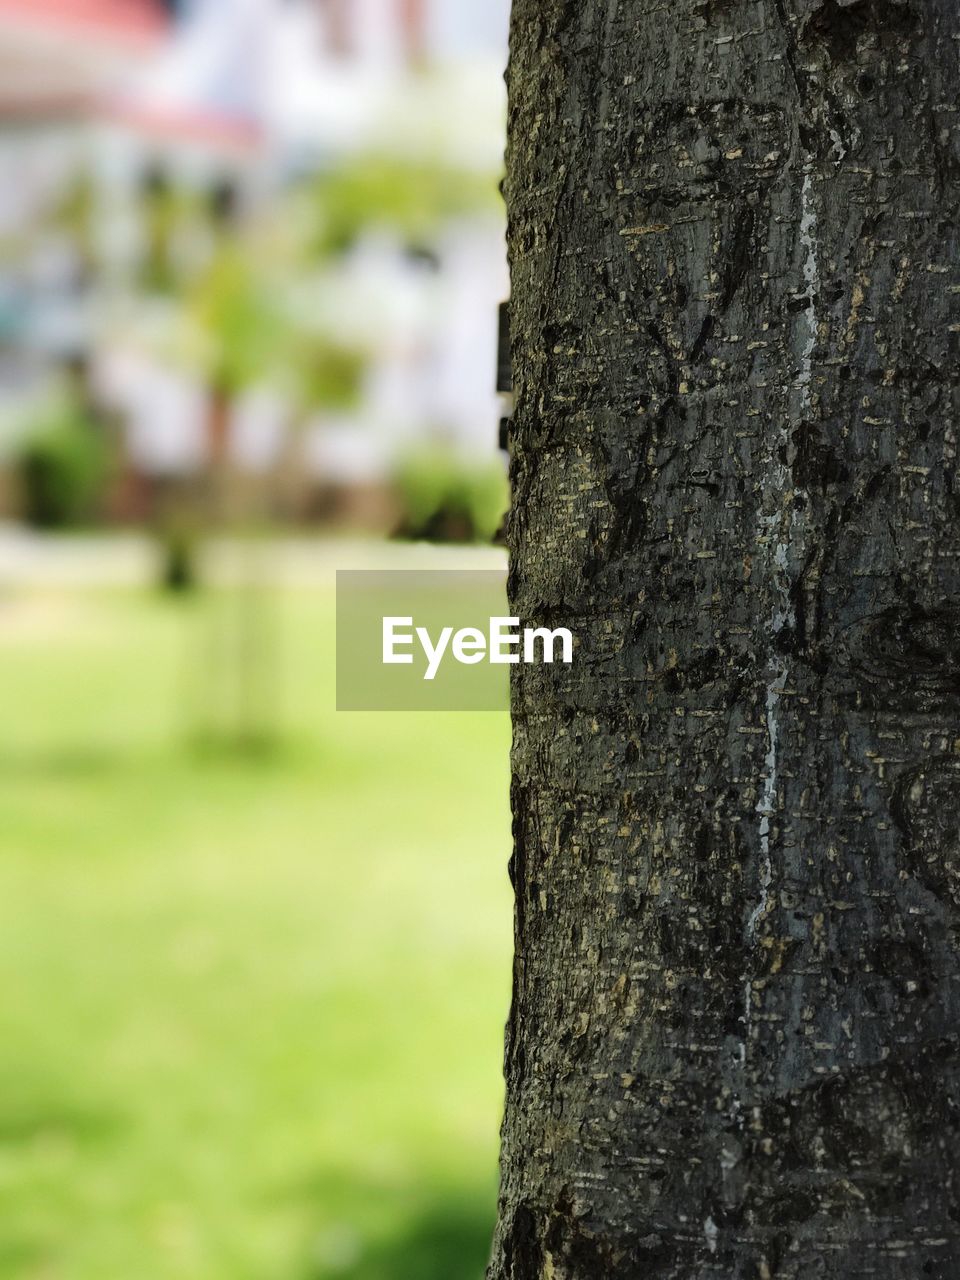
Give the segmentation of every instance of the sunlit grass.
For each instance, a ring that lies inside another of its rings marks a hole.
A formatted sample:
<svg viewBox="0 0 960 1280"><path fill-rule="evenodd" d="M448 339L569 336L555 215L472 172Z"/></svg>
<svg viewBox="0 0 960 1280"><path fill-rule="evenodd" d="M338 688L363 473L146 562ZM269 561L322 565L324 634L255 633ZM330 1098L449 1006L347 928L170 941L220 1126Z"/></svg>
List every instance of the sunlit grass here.
<svg viewBox="0 0 960 1280"><path fill-rule="evenodd" d="M479 1280L493 1214L502 1027L509 987L507 724L504 715L336 715L333 703L333 599L326 591L288 593L275 602L272 631L277 686L268 710L277 730L272 747L254 752L199 742L221 659L209 647L209 606L122 590L15 593L0 602L0 1276L54 1280L158 1280L162 1277L384 1280Z"/></svg>

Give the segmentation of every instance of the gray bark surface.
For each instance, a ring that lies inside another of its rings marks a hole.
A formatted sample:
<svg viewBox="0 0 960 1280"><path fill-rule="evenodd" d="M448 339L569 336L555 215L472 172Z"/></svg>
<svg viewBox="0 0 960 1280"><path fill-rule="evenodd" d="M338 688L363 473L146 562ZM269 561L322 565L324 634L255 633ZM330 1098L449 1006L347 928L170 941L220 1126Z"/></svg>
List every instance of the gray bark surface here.
<svg viewBox="0 0 960 1280"><path fill-rule="evenodd" d="M960 308L960 13L954 0L514 0L507 181L516 411L512 429L511 612L573 630L579 645L572 669L520 667L515 677L513 782L516 961L507 1047L500 1217L489 1280L960 1278L960 480L957 463Z"/></svg>

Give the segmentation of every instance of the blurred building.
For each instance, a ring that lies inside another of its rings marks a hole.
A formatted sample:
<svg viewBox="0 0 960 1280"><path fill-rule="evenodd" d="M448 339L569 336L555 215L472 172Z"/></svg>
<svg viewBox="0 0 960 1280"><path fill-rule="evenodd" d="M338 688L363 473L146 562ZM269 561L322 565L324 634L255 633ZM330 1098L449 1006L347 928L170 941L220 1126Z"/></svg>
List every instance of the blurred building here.
<svg viewBox="0 0 960 1280"><path fill-rule="evenodd" d="M414 168L425 165L496 180L501 162L507 0L56 0L0 0L0 460L14 440L25 411L65 361L88 370L92 392L117 418L127 472L164 477L201 469L211 449L209 388L167 338L177 291L157 287L155 262L169 259L184 280L201 267L226 222L271 208L291 188L375 154ZM440 219L425 241L376 218L334 262L317 263L317 287L339 328L366 350L362 396L347 407L316 406L304 423L275 387L252 384L231 396L229 438L239 465L264 471L275 464L295 426L300 470L327 486L361 489L381 483L399 454L423 442L441 442L463 453L489 456L496 447L496 305L506 290L501 215L493 202ZM193 224L173 230L167 211L182 194L198 211Z"/></svg>

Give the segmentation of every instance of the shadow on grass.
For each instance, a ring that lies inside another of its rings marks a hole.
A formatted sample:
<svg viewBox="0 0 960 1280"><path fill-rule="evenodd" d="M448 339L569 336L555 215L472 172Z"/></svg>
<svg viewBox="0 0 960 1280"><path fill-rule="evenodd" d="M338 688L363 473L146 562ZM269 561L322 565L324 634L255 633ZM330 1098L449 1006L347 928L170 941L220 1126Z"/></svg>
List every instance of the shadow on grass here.
<svg viewBox="0 0 960 1280"><path fill-rule="evenodd" d="M38 1142L67 1142L72 1145L83 1146L114 1140L126 1126L127 1118L123 1113L96 1100L81 1099L75 1096L66 1081L46 1076L28 1063L16 1063L12 1061L0 1073L0 1147L8 1148L18 1144L30 1144Z"/></svg>
<svg viewBox="0 0 960 1280"><path fill-rule="evenodd" d="M313 1240L302 1280L483 1280L491 1245L495 1213L495 1186L479 1182L475 1187L435 1185L412 1192L396 1188L341 1182L334 1196L340 1210L335 1221L328 1219Z"/></svg>
<svg viewBox="0 0 960 1280"><path fill-rule="evenodd" d="M65 1238L53 1223L49 1204L71 1203L58 1176L64 1168L79 1169L94 1149L102 1153L125 1138L129 1118L118 1110L72 1096L66 1081L44 1075L23 1062L0 1072L0 1155L7 1175L4 1191L10 1193L0 1214L0 1277L7 1280L65 1274L53 1262Z"/></svg>
<svg viewBox="0 0 960 1280"><path fill-rule="evenodd" d="M0 1239L0 1276L8 1276L17 1277L29 1275L43 1275L41 1268L45 1254L43 1245L25 1234L8 1237L4 1234Z"/></svg>
<svg viewBox="0 0 960 1280"><path fill-rule="evenodd" d="M58 780L85 780L110 775L125 767L127 760L121 750L101 749L80 746L64 746L43 750L26 750L22 752L0 751L0 778L5 780L16 779L48 778Z"/></svg>
<svg viewBox="0 0 960 1280"><path fill-rule="evenodd" d="M19 780L45 780L82 783L120 775L132 776L160 770L175 773L183 770L276 773L304 772L314 766L313 743L277 738L224 739L185 734L182 738L156 748L139 749L126 746L105 746L61 745L17 751L0 748L0 783Z"/></svg>

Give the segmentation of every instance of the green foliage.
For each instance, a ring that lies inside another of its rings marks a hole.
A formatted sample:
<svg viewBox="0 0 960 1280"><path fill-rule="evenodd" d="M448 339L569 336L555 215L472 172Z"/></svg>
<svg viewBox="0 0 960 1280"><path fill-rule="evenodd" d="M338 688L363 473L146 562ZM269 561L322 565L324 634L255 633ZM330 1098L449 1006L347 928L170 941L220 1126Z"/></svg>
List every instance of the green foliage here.
<svg viewBox="0 0 960 1280"><path fill-rule="evenodd" d="M488 178L469 171L458 171L439 165L372 154L352 160L349 166L327 172L314 180L309 190L316 217L313 251L322 255L339 252L351 244L360 232L373 226L387 226L414 244L432 239L445 220L497 207L497 185Z"/></svg>
<svg viewBox="0 0 960 1280"><path fill-rule="evenodd" d="M301 407L308 411L320 408L336 410L348 410L354 408L360 400L363 378L367 365L367 356L358 349L345 346L322 335L301 333L294 344L291 353L291 366L295 397Z"/></svg>
<svg viewBox="0 0 960 1280"><path fill-rule="evenodd" d="M508 484L504 469L497 460L483 462L459 457L450 450L435 448L413 452L406 457L395 474L395 490L403 509L399 536L436 541L491 542L501 524L508 502Z"/></svg>
<svg viewBox="0 0 960 1280"><path fill-rule="evenodd" d="M198 331L205 371L212 385L227 393L235 393L269 376L283 362L288 350L290 327L281 305L275 281L271 279L266 265L240 243L226 243L198 282L188 300L193 321Z"/></svg>
<svg viewBox="0 0 960 1280"><path fill-rule="evenodd" d="M60 203L53 213L53 225L71 237L84 263L88 268L95 264L95 231L97 210L96 191L91 173L83 169L73 174L61 197Z"/></svg>
<svg viewBox="0 0 960 1280"><path fill-rule="evenodd" d="M198 338L193 355L199 354L203 370L211 384L227 394L235 394L256 383L268 382L287 387L301 408L352 408L359 398L366 361L365 353L315 328L298 311L291 296L291 284L296 278L295 266L280 255L275 260L239 239L224 245L189 297L191 325Z"/></svg>
<svg viewBox="0 0 960 1280"><path fill-rule="evenodd" d="M486 208L495 209L498 197L494 181L468 171L458 172L437 163L402 161L374 153L323 174L284 196L276 217L215 227L216 247L207 265L189 282L173 276L169 250L176 230L199 217L187 194L161 184L144 195L149 250L143 283L151 292L169 294L175 307L173 333L160 330L169 354L193 367L211 386L232 396L255 384L269 383L289 390L301 409L351 409L358 401L368 353L348 344L301 301L304 282L319 285L329 259L371 228L385 227L414 247L427 248L447 220Z"/></svg>
<svg viewBox="0 0 960 1280"><path fill-rule="evenodd" d="M140 200L140 211L145 242L145 252L140 267L140 285L147 293L177 296L187 287L187 267L185 263L178 263L175 248L178 238L195 236L210 218L200 193L170 181L158 170L148 176Z"/></svg>
<svg viewBox="0 0 960 1280"><path fill-rule="evenodd" d="M100 428L74 404L68 401L38 421L28 432L15 460L22 497L24 518L35 527L57 528L81 525L95 518L99 511L109 471L109 454Z"/></svg>

